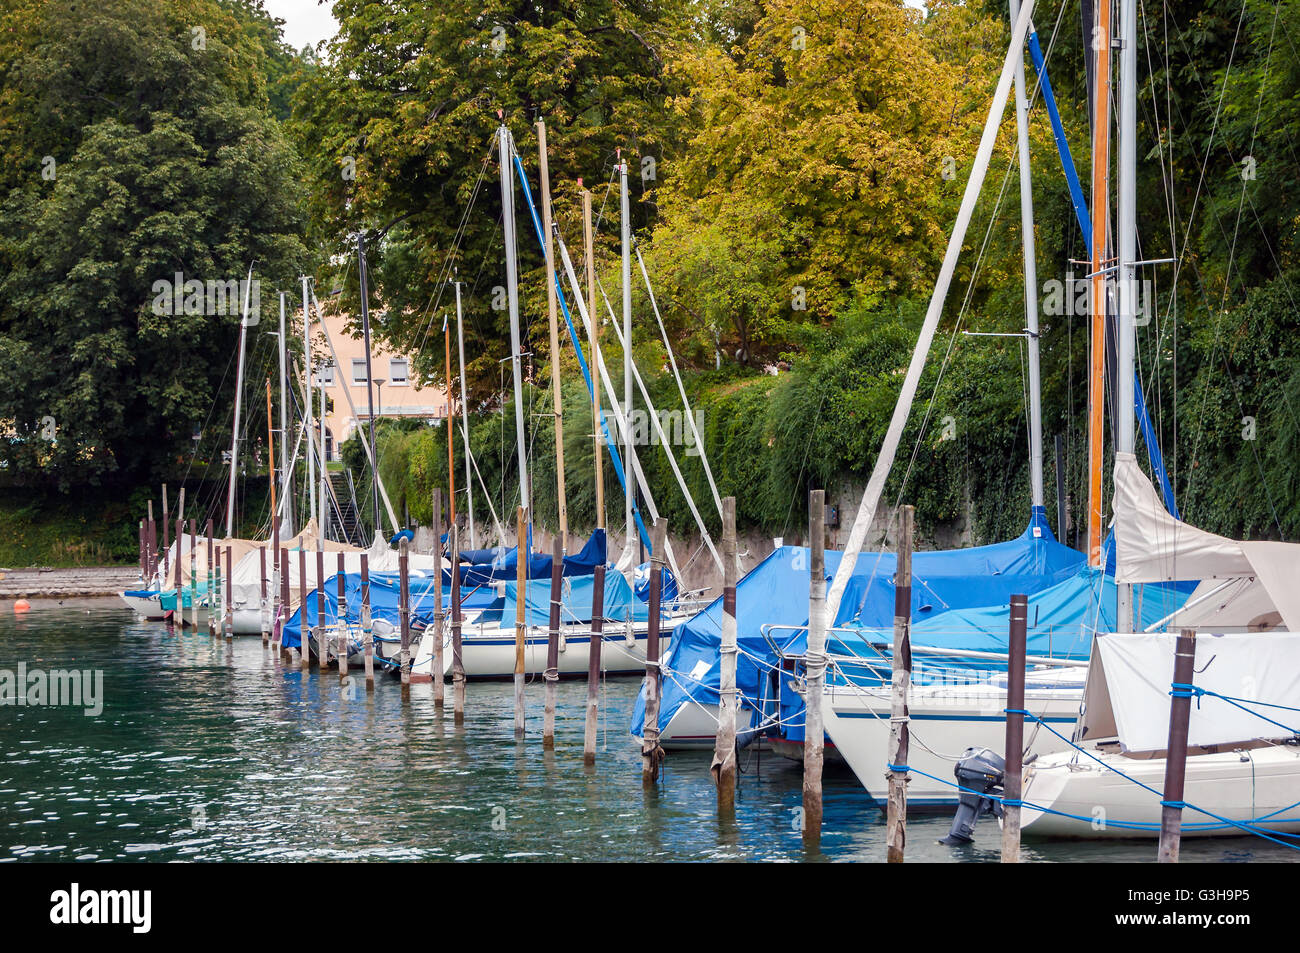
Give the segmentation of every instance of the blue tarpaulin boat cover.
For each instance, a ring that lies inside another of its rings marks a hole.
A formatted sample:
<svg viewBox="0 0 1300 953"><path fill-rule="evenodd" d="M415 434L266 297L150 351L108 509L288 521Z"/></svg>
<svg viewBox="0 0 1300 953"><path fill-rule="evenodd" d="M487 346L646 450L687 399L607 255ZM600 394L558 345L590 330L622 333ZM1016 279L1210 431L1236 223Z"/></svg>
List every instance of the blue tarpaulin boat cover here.
<svg viewBox="0 0 1300 953"><path fill-rule="evenodd" d="M370 577L370 601L373 620L381 619L395 626L400 625L399 601L400 579L397 572L371 572ZM436 607L434 570L410 570L408 579L411 607L411 623L414 628L422 628L433 623ZM306 605L294 612L284 626L283 643L288 648L299 647L302 616L305 610L308 627L317 626L317 595L314 590L309 593ZM360 625L361 591L361 573L348 573L343 575L347 611L346 620L351 625ZM491 604L496 592L490 587L462 587L462 606L464 610L479 610ZM325 622L326 626L338 624L337 576L332 576L325 583ZM442 592L444 612L450 613L450 594L444 577Z"/></svg>
<svg viewBox="0 0 1300 953"><path fill-rule="evenodd" d="M912 563L912 609L914 625L956 610L1003 604L1016 592L1031 595L1072 577L1084 563L1084 555L1055 541L1042 509L1035 507L1025 533L1012 541L961 550L914 553ZM779 547L740 581L737 587L737 685L744 704L755 707L771 696L769 676L779 660L762 627L785 626L787 630L771 629L769 638L793 652L803 651L806 636L792 632L808 622L809 551L806 547ZM663 662L664 673L659 722L662 729L689 700L715 706L718 700L720 628L723 603L720 598L676 629ZM893 624L895 553L864 553L859 556L835 620L835 627L892 628ZM633 711L632 733L640 736L644 720L644 689ZM826 577L833 578L843 553L829 549L825 554Z"/></svg>
<svg viewBox="0 0 1300 953"><path fill-rule="evenodd" d="M498 547L493 549L467 551L460 554L462 563L469 562L471 566L461 568L465 585L476 585L496 580L514 580L517 574L518 558L517 547ZM606 561L606 539L604 530L597 529L578 553L564 557L562 574L566 577L592 574L596 566ZM527 574L529 579L549 579L551 573L552 557L548 554L529 552Z"/></svg>
<svg viewBox="0 0 1300 953"><path fill-rule="evenodd" d="M649 619L648 605L636 597L623 574L615 570L605 574L602 619L616 622L643 622ZM594 576L573 576L562 579L561 610L561 623L589 623L592 619ZM550 598L550 579L544 580L530 580L527 584L525 603L526 624L532 626L549 626ZM480 616L478 622L515 625L518 600L518 585L507 582L505 596L496 600Z"/></svg>

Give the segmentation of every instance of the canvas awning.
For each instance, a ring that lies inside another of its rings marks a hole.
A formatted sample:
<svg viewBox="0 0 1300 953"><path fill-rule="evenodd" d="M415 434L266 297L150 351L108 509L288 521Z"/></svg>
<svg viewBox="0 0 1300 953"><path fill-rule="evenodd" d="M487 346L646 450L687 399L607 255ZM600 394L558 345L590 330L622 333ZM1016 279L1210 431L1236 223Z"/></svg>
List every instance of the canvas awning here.
<svg viewBox="0 0 1300 953"><path fill-rule="evenodd" d="M1170 582L1193 579L1201 583L1188 600L1187 607L1168 621L1168 627L1209 625L1224 629L1248 629L1260 631L1281 625L1300 633L1300 544L1262 541L1236 541L1191 526L1169 515L1151 482L1140 469L1133 454L1118 453L1115 465L1114 525L1116 544L1116 581L1122 583Z"/></svg>

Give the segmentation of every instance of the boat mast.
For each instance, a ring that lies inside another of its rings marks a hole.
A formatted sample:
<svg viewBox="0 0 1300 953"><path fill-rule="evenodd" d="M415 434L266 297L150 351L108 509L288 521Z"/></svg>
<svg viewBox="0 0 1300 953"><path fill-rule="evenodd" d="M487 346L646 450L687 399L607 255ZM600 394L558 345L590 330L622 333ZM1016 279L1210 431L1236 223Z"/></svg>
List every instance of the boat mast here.
<svg viewBox="0 0 1300 953"><path fill-rule="evenodd" d="M281 485L281 504L285 512L284 524L291 534L293 509L290 489L291 477L290 463L283 449L287 446L287 371L286 304L286 293L280 291L279 336L280 428L282 448ZM272 514L273 530L277 515L273 506Z"/></svg>
<svg viewBox="0 0 1300 953"><path fill-rule="evenodd" d="M1122 46L1120 59L1119 142L1117 228L1119 332L1118 349L1118 391L1115 422L1118 453L1134 453L1135 435L1136 265L1136 171L1137 25L1136 0L1121 0L1120 31ZM1121 632L1133 631L1133 597L1132 584L1118 585L1117 629Z"/></svg>
<svg viewBox="0 0 1300 953"><path fill-rule="evenodd" d="M448 317L444 311L445 378L446 386L445 399L447 434L448 474L449 486L449 525L455 525L456 518L454 452L454 436L453 432L454 410L451 369L450 329ZM459 285L456 292L459 298Z"/></svg>
<svg viewBox="0 0 1300 953"><path fill-rule="evenodd" d="M276 521L276 474L273 430L272 397L271 383L268 376L266 383L267 429L269 462L270 508L272 523Z"/></svg>
<svg viewBox="0 0 1300 953"><path fill-rule="evenodd" d="M236 389L227 504L226 538L232 537L234 513L239 434L241 418L243 375L252 278L252 266L250 266L244 292L237 361Z"/></svg>
<svg viewBox="0 0 1300 953"><path fill-rule="evenodd" d="M319 467L319 491L318 498L319 502L318 521L318 549L323 549L323 542L325 538L327 505L327 481L328 477L326 463L325 439L326 421L325 386L324 374L319 376L319 449L320 456ZM309 445L308 451L309 455L312 449Z"/></svg>
<svg viewBox="0 0 1300 953"><path fill-rule="evenodd" d="M595 299L594 244L592 218L592 193L584 188L580 178L577 185L581 191L584 232L587 313L593 317L587 328L593 367L600 368L599 342L601 325L596 318ZM592 376L593 436L594 444L596 509L596 528L602 531L605 527L603 466L601 444L601 415L600 378L598 370ZM579 289L573 288L575 296L580 294Z"/></svg>
<svg viewBox="0 0 1300 953"><path fill-rule="evenodd" d="M1109 101L1111 0L1098 0L1092 47L1095 52L1092 191L1091 316L1088 392L1089 402L1088 446L1088 531L1087 550L1089 566L1098 567L1103 563L1101 554L1103 521L1102 482L1104 422L1105 320L1107 306L1105 257L1109 195L1110 131Z"/></svg>
<svg viewBox="0 0 1300 953"><path fill-rule="evenodd" d="M461 407L462 440L465 458L468 527L469 535L469 546L472 550L477 547L473 508L472 476L471 469L472 465L468 429L468 410L465 375L465 365L461 287L461 282L455 280L456 298L459 369L459 383ZM450 379L448 379L448 395L450 399Z"/></svg>
<svg viewBox="0 0 1300 953"><path fill-rule="evenodd" d="M1027 103L1023 47L1018 54L1015 76L1015 89L1021 206L1021 220L1023 251L1024 297L1029 374L1031 495L1034 519L1045 517L1044 502L1039 327L1037 292L1036 253ZM1019 11L1019 0L1010 0L1010 15L1013 23Z"/></svg>
<svg viewBox="0 0 1300 953"><path fill-rule="evenodd" d="M305 423L307 435L307 450L309 501L309 512L314 519L317 514L317 504L314 455L312 449L314 431L313 424L313 401L311 375L312 370L311 329L310 309L306 292L307 277L303 275L302 280L304 287L304 369Z"/></svg>
<svg viewBox="0 0 1300 953"><path fill-rule="evenodd" d="M499 130L499 154L501 178L501 191L506 261L508 301L512 353L511 358L513 378L521 506L529 510L529 483L527 470L521 364L522 352L519 317L517 268L515 238L514 201L510 160L511 152L510 134L503 120ZM499 110L499 117L503 119L503 115Z"/></svg>
<svg viewBox="0 0 1300 953"><path fill-rule="evenodd" d="M370 454L370 460L373 472L372 493L374 525L377 536L382 536L382 529L379 504L377 453L375 438L375 411L371 367L371 347L368 293L368 270L366 264L364 240L364 233L359 230L357 238L359 277L365 358Z"/></svg>
<svg viewBox="0 0 1300 953"><path fill-rule="evenodd" d="M839 608L876 511L901 440L929 350L932 343L978 197L986 175L1000 123L1010 92L1018 51L1023 49L1035 0L1025 0L1014 24L1011 39L974 161L926 314L889 426L851 527L847 544L828 593L826 605L827 619L837 619Z"/></svg>
<svg viewBox="0 0 1300 953"><path fill-rule="evenodd" d="M557 487L559 533L562 552L568 552L568 525L565 480L562 397L559 352L559 341L554 256L546 131L544 121L538 120L537 126L544 248L547 276L549 334Z"/></svg>
<svg viewBox="0 0 1300 953"><path fill-rule="evenodd" d="M623 411L630 424L633 398L633 385L631 363L631 276L630 253L630 214L627 177L627 163L622 157L619 149L619 162L621 226L621 269L624 353L624 394ZM624 553L619 565L627 566L635 562L633 555L638 539L634 518L634 505L635 483L629 479L625 488L625 524L626 540ZM632 430L629 425L625 435L629 460L634 454ZM598 320L594 311L591 311L591 321Z"/></svg>

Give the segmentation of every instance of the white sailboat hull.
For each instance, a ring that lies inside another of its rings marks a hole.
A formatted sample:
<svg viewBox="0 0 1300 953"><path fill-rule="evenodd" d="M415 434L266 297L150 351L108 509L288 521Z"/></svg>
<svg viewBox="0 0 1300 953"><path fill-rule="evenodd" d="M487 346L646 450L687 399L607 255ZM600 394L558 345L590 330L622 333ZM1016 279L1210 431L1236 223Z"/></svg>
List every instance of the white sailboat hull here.
<svg viewBox="0 0 1300 953"><path fill-rule="evenodd" d="M679 708L661 731L659 739L662 747L670 751L714 751L719 719L719 706L689 701ZM741 735L752 730L758 715L752 708L741 706L737 712L737 734Z"/></svg>
<svg viewBox="0 0 1300 953"><path fill-rule="evenodd" d="M1026 836L1072 838L1156 838L1162 811L1160 796L1119 775L1117 770L1159 791L1164 788L1165 758L1139 759L1115 753L1094 752L1102 763L1076 751L1043 758L1025 768L1021 830ZM1183 802L1196 805L1234 822L1256 821L1266 831L1300 832L1300 746L1281 745L1187 757ZM1182 837L1243 836L1246 832L1190 808L1184 808ZM1075 816L1064 817L1041 810L1046 808Z"/></svg>
<svg viewBox="0 0 1300 953"><path fill-rule="evenodd" d="M495 626L467 626L462 629L462 663L467 678L508 678L514 674L516 650L514 629ZM638 623L629 634L626 624L611 623L604 631L601 652L601 669L606 674L641 674L645 671L647 631L646 623ZM557 668L560 677L585 675L588 670L591 634L589 625L565 627ZM546 627L529 627L525 643L525 675L542 676L546 668L549 635ZM411 673L413 681L431 681L434 650L434 633L431 627L420 634ZM376 651L384 658L397 661L400 651L400 640L395 633L375 641ZM453 669L452 639L449 629L444 637L444 676L450 677ZM665 652L671 643L672 623L666 621L660 631L660 651Z"/></svg>
<svg viewBox="0 0 1300 953"><path fill-rule="evenodd" d="M907 793L909 809L942 809L956 806L958 794L952 769L967 747L987 747L999 753L1005 749L1006 687L992 680L982 683L963 685L916 686L909 692L910 732L908 763L912 770ZM891 692L889 687L826 686L823 709L825 732L871 796L883 805L887 796L887 766L890 761ZM1026 677L1025 707L1067 737L1077 718L1086 666L1075 669L1031 672ZM1025 723L1025 746L1033 753L1044 755L1063 750L1067 745L1045 728Z"/></svg>

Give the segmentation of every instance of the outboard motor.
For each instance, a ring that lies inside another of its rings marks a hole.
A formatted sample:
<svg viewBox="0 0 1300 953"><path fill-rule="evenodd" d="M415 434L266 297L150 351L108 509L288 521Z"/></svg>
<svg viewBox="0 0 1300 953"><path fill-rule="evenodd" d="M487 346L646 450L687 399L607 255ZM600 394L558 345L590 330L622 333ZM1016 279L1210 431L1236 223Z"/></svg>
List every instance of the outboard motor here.
<svg viewBox="0 0 1300 953"><path fill-rule="evenodd" d="M987 812L1002 817L1001 801L989 795L1001 795L1005 765L1003 757L988 748L967 748L953 770L957 781L963 789L959 796L959 805L948 835L939 842L953 847L972 843L974 830L979 817Z"/></svg>

